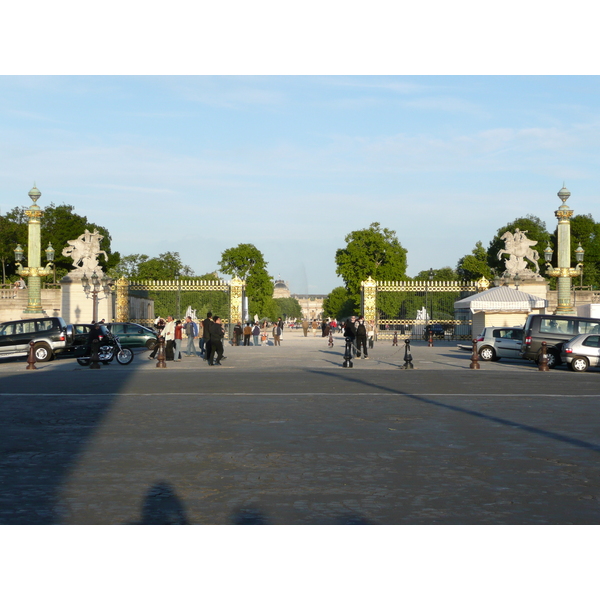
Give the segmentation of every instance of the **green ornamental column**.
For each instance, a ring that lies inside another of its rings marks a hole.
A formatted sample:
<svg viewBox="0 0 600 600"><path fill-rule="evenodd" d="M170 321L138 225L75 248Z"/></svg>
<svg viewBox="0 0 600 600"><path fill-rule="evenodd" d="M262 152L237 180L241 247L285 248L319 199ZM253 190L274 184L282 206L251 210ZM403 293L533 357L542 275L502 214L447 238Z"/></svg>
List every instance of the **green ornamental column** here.
<svg viewBox="0 0 600 600"><path fill-rule="evenodd" d="M47 276L52 273L52 262L54 258L54 251L50 244L46 251L48 262L46 268L41 268L41 217L44 213L37 204L41 192L34 186L28 194L33 203L24 213L29 218L28 227L28 267L22 267L21 263L23 252L19 245L15 251L17 273L28 278L28 305L24 313L33 315L44 314L41 302L41 277Z"/></svg>
<svg viewBox="0 0 600 600"><path fill-rule="evenodd" d="M575 314L571 296L571 279L581 274L583 251L581 247L577 247L576 254L578 262L575 268L571 268L571 246L570 221L574 212L566 203L570 196L568 189L564 187L557 193L563 204L554 212L558 220L557 233L557 268L551 267L550 262L553 252L549 246L545 252L547 269L546 274L553 277L557 277L557 307L556 314L563 315Z"/></svg>

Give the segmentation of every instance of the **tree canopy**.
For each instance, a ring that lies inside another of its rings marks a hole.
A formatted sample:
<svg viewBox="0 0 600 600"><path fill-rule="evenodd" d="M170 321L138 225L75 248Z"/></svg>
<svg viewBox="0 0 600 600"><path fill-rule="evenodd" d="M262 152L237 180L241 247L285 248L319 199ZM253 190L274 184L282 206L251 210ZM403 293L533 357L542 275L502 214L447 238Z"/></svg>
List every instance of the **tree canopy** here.
<svg viewBox="0 0 600 600"><path fill-rule="evenodd" d="M345 237L346 247L338 250L335 255L336 273L342 277L348 290L351 294L356 295L360 293L360 284L370 276L376 280L406 280L407 252L401 245L396 236L396 232L382 227L375 221L368 228L351 232Z"/></svg>
<svg viewBox="0 0 600 600"><path fill-rule="evenodd" d="M466 281L475 281L483 277L489 280L492 280L492 272L488 262L488 255L481 241L478 241L473 249L471 254L463 256L458 262L456 270L459 279Z"/></svg>
<svg viewBox="0 0 600 600"><path fill-rule="evenodd" d="M353 298L344 286L338 286L332 290L328 296L323 300L323 312L324 316L334 317L339 319L351 316L357 312L357 307Z"/></svg>
<svg viewBox="0 0 600 600"><path fill-rule="evenodd" d="M244 279L246 283L246 295L249 301L249 311L251 315L257 314L261 317L272 319L277 317L278 308L273 298L274 284L273 279L267 271L267 264L262 253L252 244L244 243L224 251L218 264L221 272Z"/></svg>
<svg viewBox="0 0 600 600"><path fill-rule="evenodd" d="M110 271L109 275L114 278L124 277L130 279L139 279L172 280L177 276L182 276L188 278L194 277L194 271L187 265L183 264L179 252L166 251L157 257L150 258L147 254L134 254L123 256L115 267Z"/></svg>

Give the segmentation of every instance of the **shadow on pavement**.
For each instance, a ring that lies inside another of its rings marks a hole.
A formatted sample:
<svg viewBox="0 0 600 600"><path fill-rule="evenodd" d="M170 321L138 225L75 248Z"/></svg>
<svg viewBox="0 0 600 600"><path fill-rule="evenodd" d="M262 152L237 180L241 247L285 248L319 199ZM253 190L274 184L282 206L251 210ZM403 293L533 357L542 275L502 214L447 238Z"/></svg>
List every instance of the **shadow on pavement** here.
<svg viewBox="0 0 600 600"><path fill-rule="evenodd" d="M341 378L346 382L351 381L374 388L387 393L401 394L405 397L426 404L464 414L498 424L513 428L517 428L523 431L557 441L569 444L576 447L589 450L600 453L600 444L595 444L576 439L571 437L513 421L504 418L496 417L477 411L456 406L435 400L424 398L416 394L405 393L399 390L373 383L368 383L363 380L356 379L352 379L346 376L348 370L344 369L344 374L338 372L307 370L307 372L311 372L325 377L334 378ZM455 395L459 396L462 394L458 393Z"/></svg>

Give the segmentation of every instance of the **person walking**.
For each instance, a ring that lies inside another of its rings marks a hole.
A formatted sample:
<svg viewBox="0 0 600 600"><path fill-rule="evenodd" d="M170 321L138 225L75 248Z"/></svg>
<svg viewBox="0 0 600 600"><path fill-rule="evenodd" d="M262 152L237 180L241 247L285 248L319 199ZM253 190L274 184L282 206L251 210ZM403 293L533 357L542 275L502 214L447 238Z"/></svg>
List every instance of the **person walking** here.
<svg viewBox="0 0 600 600"><path fill-rule="evenodd" d="M174 360L174 351L175 329L175 323L172 316L169 315L166 320L166 323L162 331L162 337L164 337L165 343L165 360L170 361Z"/></svg>
<svg viewBox="0 0 600 600"><path fill-rule="evenodd" d="M194 340L198 337L198 325L192 320L190 316L187 316L183 328L187 336L187 343L186 356L188 357L192 355L197 356L197 353Z"/></svg>
<svg viewBox="0 0 600 600"><path fill-rule="evenodd" d="M244 340L244 346L249 346L250 344L250 338L252 334L252 329L250 325L250 323L246 323L246 325L243 330Z"/></svg>
<svg viewBox="0 0 600 600"><path fill-rule="evenodd" d="M357 358L361 358L361 347L364 357L364 359L368 359L367 340L367 329L363 314L361 315L356 322L356 336L357 354Z"/></svg>
<svg viewBox="0 0 600 600"><path fill-rule="evenodd" d="M252 332L254 344L255 346L259 346L260 345L259 340L260 333L260 328L258 322L255 322L253 329L252 327Z"/></svg>
<svg viewBox="0 0 600 600"><path fill-rule="evenodd" d="M312 321L313 337L316 337L316 332L318 328L318 324L316 320L314 320Z"/></svg>
<svg viewBox="0 0 600 600"><path fill-rule="evenodd" d="M307 337L307 335L309 327L309 323L305 318L302 322L302 326L304 337Z"/></svg>
<svg viewBox="0 0 600 600"><path fill-rule="evenodd" d="M221 366L221 360L227 358L223 356L223 345L222 341L224 337L224 329L220 317L215 315L210 326L210 352L208 358L208 362L209 366ZM216 355L216 361L215 358L215 353Z"/></svg>
<svg viewBox="0 0 600 600"><path fill-rule="evenodd" d="M207 360L208 355L210 351L210 326L212 322L212 312L209 311L206 318L202 322L202 337L199 341L200 346L201 356L203 360Z"/></svg>
<svg viewBox="0 0 600 600"><path fill-rule="evenodd" d="M278 323L276 323L273 328L272 332L274 340L274 346L280 346L281 344L281 336L282 330Z"/></svg>
<svg viewBox="0 0 600 600"><path fill-rule="evenodd" d="M183 338L183 327L181 321L177 320L175 323L174 336L174 359L177 363L181 361L181 350Z"/></svg>

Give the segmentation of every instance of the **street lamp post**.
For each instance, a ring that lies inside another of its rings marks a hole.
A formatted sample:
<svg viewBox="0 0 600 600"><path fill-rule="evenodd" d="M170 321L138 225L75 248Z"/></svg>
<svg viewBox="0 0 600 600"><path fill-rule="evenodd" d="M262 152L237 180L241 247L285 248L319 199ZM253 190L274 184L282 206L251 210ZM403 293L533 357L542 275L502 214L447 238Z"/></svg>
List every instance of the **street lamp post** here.
<svg viewBox="0 0 600 600"><path fill-rule="evenodd" d="M28 277L28 305L24 312L28 314L44 314L41 302L41 277L51 275L55 252L50 242L46 250L47 264L45 268L41 267L41 217L44 213L36 203L42 193L34 186L28 194L34 203L24 212L28 219L28 267L23 267L21 262L25 253L19 244L15 250L15 259L18 275Z"/></svg>
<svg viewBox="0 0 600 600"><path fill-rule="evenodd" d="M94 270L91 276L91 286L90 283L90 279L84 274L81 280L84 291L89 298L90 293L93 300L93 315L92 319L95 324L98 320L98 295L103 291L106 297L108 297L110 290L110 279L105 275L100 279Z"/></svg>
<svg viewBox="0 0 600 600"><path fill-rule="evenodd" d="M557 234L558 256L557 260L558 266L553 268L551 264L553 251L549 245L544 252L547 269L545 274L558 279L557 292L558 300L556 314L574 314L574 309L571 298L571 279L582 274L584 252L580 244L575 252L577 263L575 268L571 268L570 220L574 212L566 203L571 193L564 187L557 193L563 204L554 212L558 220Z"/></svg>

